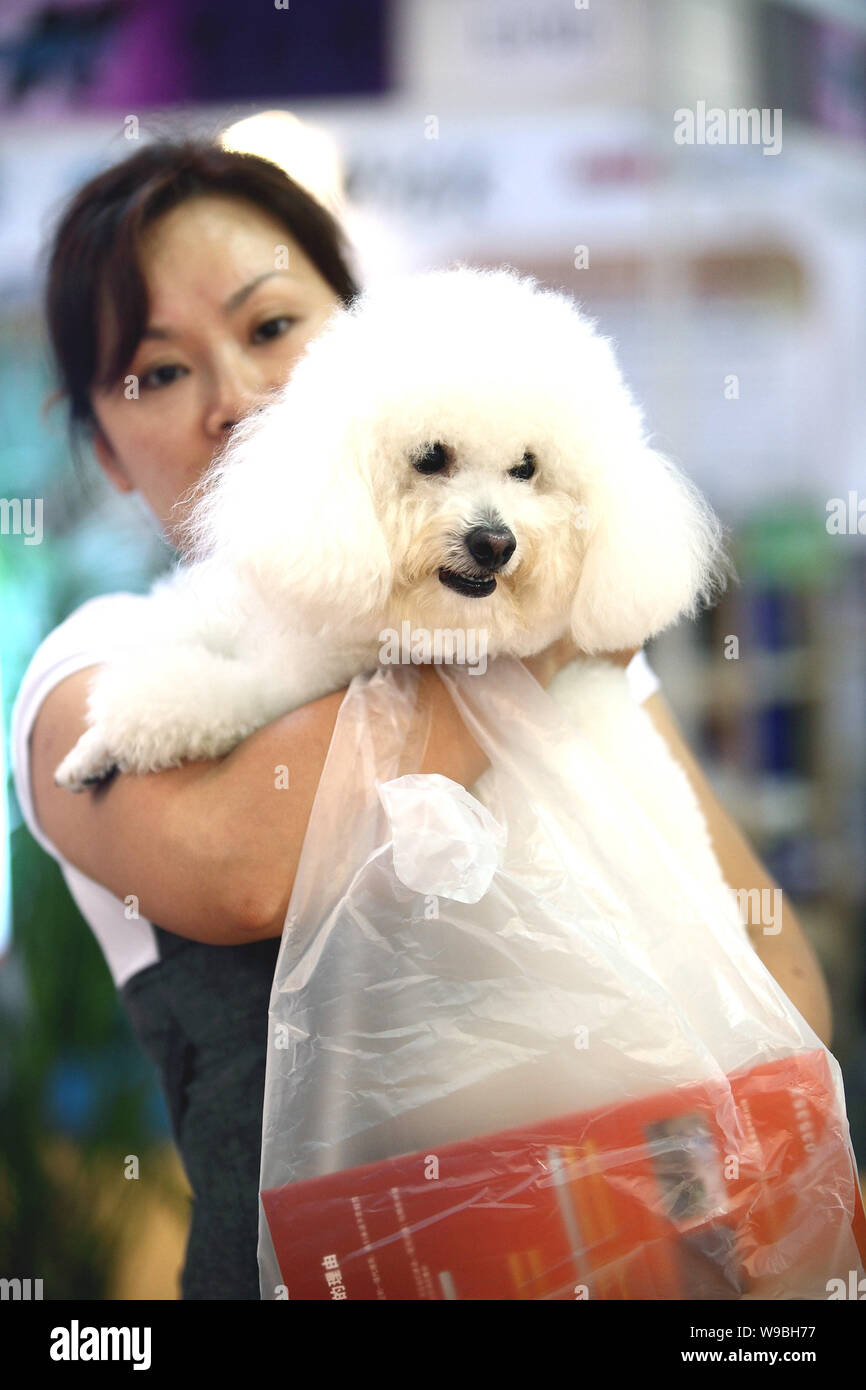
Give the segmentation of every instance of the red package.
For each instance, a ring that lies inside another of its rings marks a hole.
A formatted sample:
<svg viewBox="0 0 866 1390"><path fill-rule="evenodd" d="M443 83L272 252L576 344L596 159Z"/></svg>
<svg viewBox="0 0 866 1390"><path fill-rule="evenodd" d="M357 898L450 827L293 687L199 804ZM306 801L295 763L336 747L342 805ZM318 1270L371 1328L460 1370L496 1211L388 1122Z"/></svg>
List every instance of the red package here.
<svg viewBox="0 0 866 1390"><path fill-rule="evenodd" d="M829 1280L848 1277L866 1255L866 1219L857 1180L841 1128L826 1053L815 1051L755 1068L714 1085L695 1084L627 1104L450 1144L435 1153L418 1152L265 1191L262 1198L288 1298L310 1300L721 1299L786 1297L773 1270L797 1268L802 1297L827 1297Z"/></svg>

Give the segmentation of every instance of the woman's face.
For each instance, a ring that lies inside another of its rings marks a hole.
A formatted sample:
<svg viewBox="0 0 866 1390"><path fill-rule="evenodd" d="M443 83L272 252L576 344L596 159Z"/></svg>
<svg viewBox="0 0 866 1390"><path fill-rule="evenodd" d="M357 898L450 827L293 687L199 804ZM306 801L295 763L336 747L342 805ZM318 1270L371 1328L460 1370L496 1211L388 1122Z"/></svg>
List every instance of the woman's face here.
<svg viewBox="0 0 866 1390"><path fill-rule="evenodd" d="M172 542L189 507L181 500L218 453L236 422L286 380L309 340L321 329L341 301L281 223L251 203L222 196L201 196L186 201L153 223L142 249L142 266L151 299L148 326L123 380L110 391L93 391L91 398L97 422L93 448L105 471L119 490L140 492Z"/></svg>

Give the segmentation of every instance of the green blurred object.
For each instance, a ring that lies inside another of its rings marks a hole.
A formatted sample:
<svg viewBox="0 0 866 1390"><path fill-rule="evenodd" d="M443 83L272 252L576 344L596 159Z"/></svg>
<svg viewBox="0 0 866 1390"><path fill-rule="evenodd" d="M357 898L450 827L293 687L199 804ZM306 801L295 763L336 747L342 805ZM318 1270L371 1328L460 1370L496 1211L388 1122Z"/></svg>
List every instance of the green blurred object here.
<svg viewBox="0 0 866 1390"><path fill-rule="evenodd" d="M13 920L15 927L12 952L0 963L0 1055L5 1059L0 1087L0 1267L10 1275L43 1279L45 1299L105 1299L123 1231L124 1205L131 1195L122 1173L126 1156L135 1153L146 1170L148 1153L165 1142L165 1126L155 1123L153 1069L139 1051L97 943L75 908L58 869L22 827L12 837ZM85 1064L97 1083L90 1120L70 1136L60 1131L51 1107L51 1083L66 1057ZM103 1183L100 1195L108 1212L98 1221L86 1202L95 1171L117 1173L115 1189ZM70 1189L69 1174L57 1171L56 1151L58 1137L73 1154L83 1181ZM170 1202L177 1194L167 1190L164 1195Z"/></svg>
<svg viewBox="0 0 866 1390"><path fill-rule="evenodd" d="M832 585L845 566L846 556L842 549L848 537L831 535L826 528L826 499L810 497L783 501L771 509L755 509L737 529L737 563L748 576L773 584L798 589L823 589Z"/></svg>
<svg viewBox="0 0 866 1390"><path fill-rule="evenodd" d="M58 866L28 834L15 799L10 768L6 787L11 831L12 945L0 962L0 1270L7 1277L42 1279L44 1299L106 1299L135 1185L123 1179L124 1157L136 1154L151 1184L163 1166L146 1164L148 1153L165 1146L166 1120L154 1069L138 1048L100 948L68 892ZM0 655L5 738L8 734L12 704L28 661L43 638L82 602L98 593L121 590L144 591L171 554L128 501L116 496L96 471L82 479L73 468L62 428L48 429L39 409L49 386L38 341L36 318L0 319L0 496L43 499L43 536L39 544L24 544L22 535L0 535ZM162 1194L169 1202L180 1200L173 1189Z"/></svg>

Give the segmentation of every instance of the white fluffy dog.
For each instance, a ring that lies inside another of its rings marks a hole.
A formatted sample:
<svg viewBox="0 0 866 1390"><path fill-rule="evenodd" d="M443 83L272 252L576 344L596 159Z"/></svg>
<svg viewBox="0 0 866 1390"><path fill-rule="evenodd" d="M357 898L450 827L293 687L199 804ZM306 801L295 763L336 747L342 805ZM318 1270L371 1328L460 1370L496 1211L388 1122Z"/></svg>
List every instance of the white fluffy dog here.
<svg viewBox="0 0 866 1390"><path fill-rule="evenodd" d="M481 271L462 266L397 279L360 296L349 310L339 310L308 348L276 400L243 422L204 480L189 527L191 561L156 585L145 625L123 653L97 673L90 692L88 730L57 769L56 782L75 791L117 768L138 773L220 756L272 718L335 690L379 664L384 631L477 632L486 637L486 655L530 656L569 631L588 655L637 646L717 594L729 572L719 522L694 486L647 442L640 412L623 381L610 345L569 299L507 269ZM560 672L549 691L631 782L657 822L708 845L696 802L646 715L628 697L623 672L605 661L580 661Z"/></svg>

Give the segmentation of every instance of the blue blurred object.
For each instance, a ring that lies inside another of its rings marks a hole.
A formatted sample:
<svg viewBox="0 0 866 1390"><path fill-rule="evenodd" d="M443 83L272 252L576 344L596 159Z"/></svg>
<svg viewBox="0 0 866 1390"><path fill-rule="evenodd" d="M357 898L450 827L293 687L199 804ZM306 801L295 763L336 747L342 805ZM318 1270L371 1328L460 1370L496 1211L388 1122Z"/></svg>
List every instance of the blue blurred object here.
<svg viewBox="0 0 866 1390"><path fill-rule="evenodd" d="M779 651L803 641L803 626L799 595L790 591L777 588L757 590L750 598L750 609L753 634L756 642L768 650Z"/></svg>
<svg viewBox="0 0 866 1390"><path fill-rule="evenodd" d="M95 1073L98 1068L82 1059L61 1056L45 1080L45 1121L53 1128L73 1137L86 1137L93 1134L100 1107L100 1082Z"/></svg>
<svg viewBox="0 0 866 1390"><path fill-rule="evenodd" d="M117 1123L125 1130L130 1099L136 1108L135 1129L138 1134L143 1127L149 1140L161 1140L172 1137L166 1105L151 1065L133 1045L130 1049L121 1045L92 1055L85 1053L67 1053L60 1056L46 1078L44 1097L44 1119L49 1126L71 1137L82 1139L117 1128ZM109 1115L115 1109L115 1124L110 1124Z"/></svg>
<svg viewBox="0 0 866 1390"><path fill-rule="evenodd" d="M793 773L808 776L806 732L810 711L803 705L786 703L768 705L758 710L756 714L760 753L760 766L763 771L775 774Z"/></svg>

